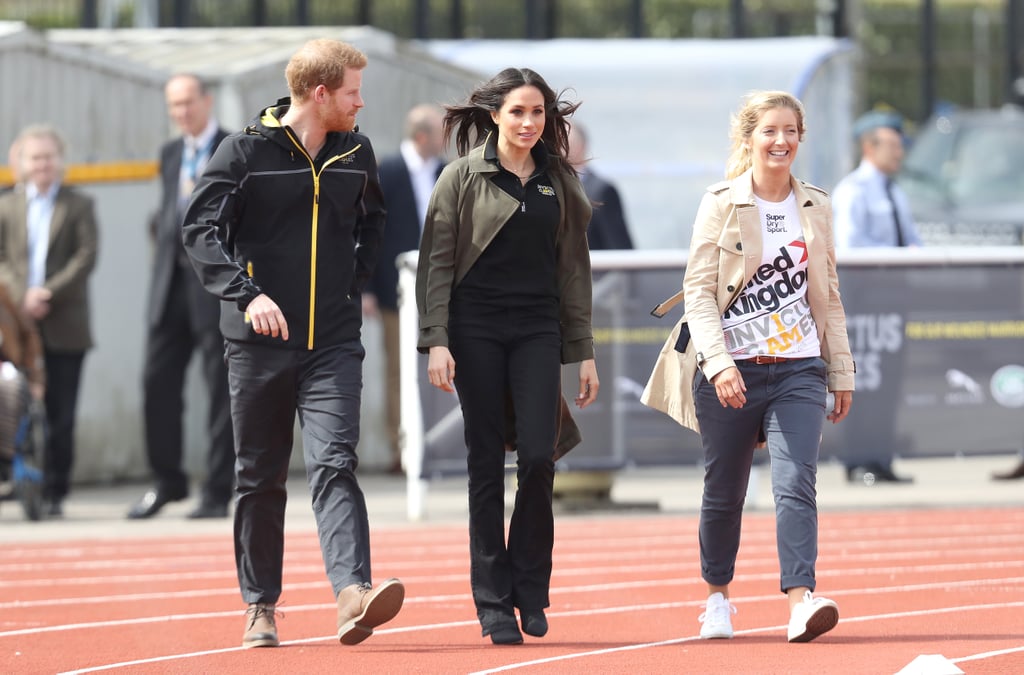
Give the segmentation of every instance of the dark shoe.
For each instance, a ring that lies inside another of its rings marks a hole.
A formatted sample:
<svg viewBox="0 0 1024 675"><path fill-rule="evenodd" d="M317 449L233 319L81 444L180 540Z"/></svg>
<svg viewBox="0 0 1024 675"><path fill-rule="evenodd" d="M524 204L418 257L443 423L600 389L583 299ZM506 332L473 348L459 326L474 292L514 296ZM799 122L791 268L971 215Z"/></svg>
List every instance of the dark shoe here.
<svg viewBox="0 0 1024 675"><path fill-rule="evenodd" d="M490 642L497 644L522 644L522 633L519 632L519 627L515 625L515 617L509 617L508 621L503 621L493 628L483 628L483 636L490 635Z"/></svg>
<svg viewBox="0 0 1024 675"><path fill-rule="evenodd" d="M339 641L346 645L356 645L372 635L374 628L394 618L400 610L404 601L404 586L398 579L390 578L374 589L368 584L363 585L355 584L348 586L339 593L337 599L337 620Z"/></svg>
<svg viewBox="0 0 1024 675"><path fill-rule="evenodd" d="M242 644L243 648L262 647L277 647L279 643L275 618L276 609L275 604L251 603L246 611L246 629L243 636Z"/></svg>
<svg viewBox="0 0 1024 675"><path fill-rule="evenodd" d="M44 506L45 515L51 518L60 518L64 516L63 507L63 500L58 498L47 500Z"/></svg>
<svg viewBox="0 0 1024 675"><path fill-rule="evenodd" d="M214 503L203 500L198 506L187 514L187 519L207 519L224 518L228 516L228 508L227 504Z"/></svg>
<svg viewBox="0 0 1024 675"><path fill-rule="evenodd" d="M500 645L515 645L523 643L523 637L519 629L514 622L510 623L504 623L492 629L484 630L484 635L489 635L493 644Z"/></svg>
<svg viewBox="0 0 1024 675"><path fill-rule="evenodd" d="M548 631L548 623L543 609L527 610L520 609L520 616L523 632L534 637L544 637Z"/></svg>
<svg viewBox="0 0 1024 675"><path fill-rule="evenodd" d="M182 494L171 494L163 490L157 489L151 489L145 493L142 497L130 510L127 515L127 519L144 519L149 518L155 515L168 503L184 499L188 495Z"/></svg>
<svg viewBox="0 0 1024 675"><path fill-rule="evenodd" d="M890 465L875 464L870 468L874 471L876 481L896 483L912 483L914 478L907 476L899 476L893 472Z"/></svg>
<svg viewBox="0 0 1024 675"><path fill-rule="evenodd" d="M1024 461L1023 461L1013 469L1005 472L999 472L992 475L992 480L1015 480L1024 478Z"/></svg>

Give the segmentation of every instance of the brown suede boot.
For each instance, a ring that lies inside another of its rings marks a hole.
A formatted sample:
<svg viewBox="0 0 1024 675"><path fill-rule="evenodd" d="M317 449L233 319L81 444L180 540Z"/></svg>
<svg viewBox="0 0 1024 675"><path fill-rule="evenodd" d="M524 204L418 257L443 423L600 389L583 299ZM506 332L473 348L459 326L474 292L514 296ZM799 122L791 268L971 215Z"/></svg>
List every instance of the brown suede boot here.
<svg viewBox="0 0 1024 675"><path fill-rule="evenodd" d="M346 645L356 645L372 635L374 628L394 618L401 608L404 600L404 586L398 579L392 578L382 583L374 590L370 585L353 584L340 591L337 598L337 620L339 641Z"/></svg>
<svg viewBox="0 0 1024 675"><path fill-rule="evenodd" d="M251 603L246 611L246 628L242 642L243 648L260 647L277 647L279 643L276 627L275 618L276 609L274 604Z"/></svg>

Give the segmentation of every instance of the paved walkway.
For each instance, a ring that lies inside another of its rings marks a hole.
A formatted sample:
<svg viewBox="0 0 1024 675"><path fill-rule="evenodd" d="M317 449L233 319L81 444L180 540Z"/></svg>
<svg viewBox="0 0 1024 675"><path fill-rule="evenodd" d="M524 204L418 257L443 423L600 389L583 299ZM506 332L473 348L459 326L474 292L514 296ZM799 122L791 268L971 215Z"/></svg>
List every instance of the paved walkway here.
<svg viewBox="0 0 1024 675"><path fill-rule="evenodd" d="M1024 507L1024 481L991 481L992 472L1010 469L1019 461L1015 455L907 460L896 463L897 473L914 476L912 484L878 484L871 487L847 482L841 465L826 463L819 468L819 507L822 511L888 508L952 508L968 506L995 506ZM171 504L150 521L128 521L123 517L132 503L146 490L145 484L106 486L76 486L65 505L65 518L32 523L25 520L17 502L0 503L0 541L57 541L95 537L112 538L157 536L165 534L221 532L230 537L232 520L188 521L184 515L195 505L193 500ZM696 466L661 468L627 469L612 474L610 499L598 502L572 499L558 500L559 517L578 517L597 512L697 513L700 503L702 475ZM360 477L373 527L417 527L407 518L406 481L401 478L370 473ZM465 525L467 518L465 477L455 477L429 481L422 523ZM289 482L288 528L315 528L304 477L296 474ZM760 473L748 498L748 508L769 512L773 509L767 466Z"/></svg>

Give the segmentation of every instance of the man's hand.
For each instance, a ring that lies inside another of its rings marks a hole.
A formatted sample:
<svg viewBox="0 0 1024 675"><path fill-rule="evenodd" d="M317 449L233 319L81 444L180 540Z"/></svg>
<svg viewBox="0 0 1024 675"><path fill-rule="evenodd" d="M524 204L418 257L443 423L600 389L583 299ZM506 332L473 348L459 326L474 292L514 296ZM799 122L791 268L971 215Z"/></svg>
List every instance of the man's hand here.
<svg viewBox="0 0 1024 675"><path fill-rule="evenodd" d="M52 292L48 289L44 287L32 287L26 290L23 302L23 308L28 315L37 321L46 317L50 310L50 301L52 297Z"/></svg>
<svg viewBox="0 0 1024 675"><path fill-rule="evenodd" d="M362 296L362 312L365 317L372 318L379 318L380 314L379 306L375 295L371 293L364 293Z"/></svg>
<svg viewBox="0 0 1024 675"><path fill-rule="evenodd" d="M287 341L289 336L287 323L280 309L274 301L265 294L260 294L250 302L246 310L253 329L259 335L269 335L276 338L280 336L283 341Z"/></svg>

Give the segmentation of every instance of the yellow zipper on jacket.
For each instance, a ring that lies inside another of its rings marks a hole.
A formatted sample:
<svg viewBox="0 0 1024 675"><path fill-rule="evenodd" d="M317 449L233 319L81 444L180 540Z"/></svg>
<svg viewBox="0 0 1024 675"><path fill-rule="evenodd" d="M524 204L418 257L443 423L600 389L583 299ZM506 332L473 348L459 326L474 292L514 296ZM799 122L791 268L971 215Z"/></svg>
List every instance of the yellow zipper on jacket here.
<svg viewBox="0 0 1024 675"><path fill-rule="evenodd" d="M350 150L342 154L334 156L325 161L318 173L315 168L315 162L305 149L288 128L282 126L286 134L297 148L310 164L313 177L314 189L312 211L310 269L309 316L307 350L312 350L314 345L315 312L317 253L317 243L320 185L320 176L327 167L337 161L357 151L362 145L358 144Z"/></svg>
<svg viewBox="0 0 1024 675"><path fill-rule="evenodd" d="M249 280L253 278L253 264L251 260L247 262L246 269ZM248 324L251 323L251 318L247 310L244 314L244 323Z"/></svg>

